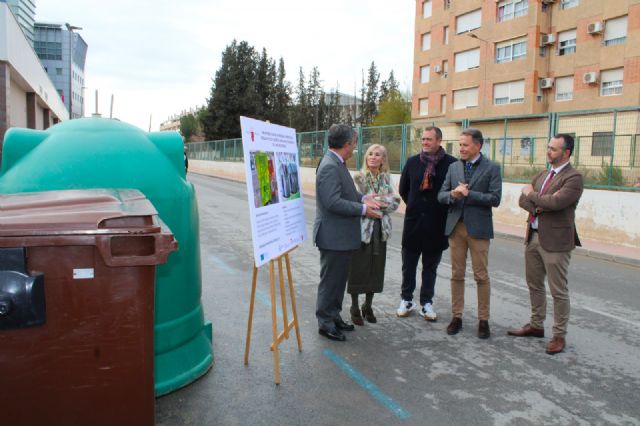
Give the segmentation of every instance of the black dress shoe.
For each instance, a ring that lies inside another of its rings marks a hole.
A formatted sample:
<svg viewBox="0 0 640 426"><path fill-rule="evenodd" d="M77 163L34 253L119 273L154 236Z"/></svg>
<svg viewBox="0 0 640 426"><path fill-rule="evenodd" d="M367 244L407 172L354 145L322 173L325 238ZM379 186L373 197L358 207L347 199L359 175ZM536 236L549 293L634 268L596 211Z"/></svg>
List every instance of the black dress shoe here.
<svg viewBox="0 0 640 426"><path fill-rule="evenodd" d="M479 321L478 334L478 338L483 339L488 339L490 336L490 328L487 320L481 320Z"/></svg>
<svg viewBox="0 0 640 426"><path fill-rule="evenodd" d="M342 318L339 317L339 318L335 320L335 324L337 329L339 330L346 331L352 331L356 328L353 324L345 322Z"/></svg>
<svg viewBox="0 0 640 426"><path fill-rule="evenodd" d="M461 318L455 317L451 320L451 321L446 330L447 334L450 335L454 335L458 333L462 330L462 322Z"/></svg>
<svg viewBox="0 0 640 426"><path fill-rule="evenodd" d="M319 334L331 340L341 341L345 341L346 337L340 330L336 329L330 330L326 330L322 328L319 328Z"/></svg>

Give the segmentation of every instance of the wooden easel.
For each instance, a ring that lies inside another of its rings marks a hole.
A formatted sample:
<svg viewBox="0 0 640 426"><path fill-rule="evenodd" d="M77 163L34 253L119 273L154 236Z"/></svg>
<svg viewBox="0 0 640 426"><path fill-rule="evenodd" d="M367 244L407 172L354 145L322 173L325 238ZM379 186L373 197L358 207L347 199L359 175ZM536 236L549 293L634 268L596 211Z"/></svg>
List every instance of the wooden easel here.
<svg viewBox="0 0 640 426"><path fill-rule="evenodd" d="M271 298L272 324L272 342L269 349L274 353L274 380L276 385L280 384L279 373L279 358L278 345L285 339L289 339L289 331L295 327L297 342L299 351L302 352L301 338L292 279L290 263L288 254L294 249L292 249L269 262L270 294ZM254 263L253 272L250 305L245 349L244 364L248 365L254 306L257 283L257 277L258 269ZM278 264L279 282L284 330L278 334L277 326L276 305L275 276L275 266L276 260ZM289 291L293 318L290 323L288 319L282 261L283 257L285 259Z"/></svg>

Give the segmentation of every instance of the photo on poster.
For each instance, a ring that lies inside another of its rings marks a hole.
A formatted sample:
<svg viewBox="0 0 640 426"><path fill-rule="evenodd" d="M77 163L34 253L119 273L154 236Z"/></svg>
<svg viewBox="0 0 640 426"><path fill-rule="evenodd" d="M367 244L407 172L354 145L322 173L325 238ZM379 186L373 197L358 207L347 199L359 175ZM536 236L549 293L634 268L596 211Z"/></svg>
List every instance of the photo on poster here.
<svg viewBox="0 0 640 426"><path fill-rule="evenodd" d="M297 155L293 153L277 152L278 177L278 181L280 184L280 201L288 201L300 198L299 172L298 167Z"/></svg>
<svg viewBox="0 0 640 426"><path fill-rule="evenodd" d="M255 207L258 208L279 203L279 195L275 159L274 152L262 151L250 151L250 158L251 176L253 185L254 203Z"/></svg>

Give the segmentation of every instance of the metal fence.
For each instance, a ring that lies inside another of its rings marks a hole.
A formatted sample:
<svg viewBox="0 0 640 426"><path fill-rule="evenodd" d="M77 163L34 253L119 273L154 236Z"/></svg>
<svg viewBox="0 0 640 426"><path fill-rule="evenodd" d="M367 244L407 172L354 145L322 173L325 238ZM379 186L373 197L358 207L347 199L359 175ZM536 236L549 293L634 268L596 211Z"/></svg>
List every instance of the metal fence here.
<svg viewBox="0 0 640 426"><path fill-rule="evenodd" d="M538 171L547 166L546 147L549 138L556 133L570 133L576 141L571 163L584 174L586 187L640 191L640 111L640 107L600 110L589 110L542 114L442 121L417 124L407 124L358 128L358 148L347 164L352 169L359 169L363 163L363 155L370 144L381 144L387 149L389 166L392 172L401 172L407 158L420 152L420 137L423 129L428 125L436 125L443 130L443 146L448 153L458 156L458 137L462 128L473 127L482 131L485 141L482 151L484 155L501 165L504 180L512 182L528 182ZM197 160L224 161L243 161L242 139L189 143L189 158ZM301 166L316 167L327 147L327 131L297 133L297 139Z"/></svg>

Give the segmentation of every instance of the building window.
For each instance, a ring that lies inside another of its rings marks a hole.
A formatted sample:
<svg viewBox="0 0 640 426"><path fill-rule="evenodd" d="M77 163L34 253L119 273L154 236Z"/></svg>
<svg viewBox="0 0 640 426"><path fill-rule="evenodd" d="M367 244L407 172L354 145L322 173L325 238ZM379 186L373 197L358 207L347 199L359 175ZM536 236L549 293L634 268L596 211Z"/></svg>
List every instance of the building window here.
<svg viewBox="0 0 640 426"><path fill-rule="evenodd" d="M571 30L565 31L558 33L558 55L566 55L571 54L576 52L576 30L575 29Z"/></svg>
<svg viewBox="0 0 640 426"><path fill-rule="evenodd" d="M451 5L451 0L444 0L444 9L446 10L450 9Z"/></svg>
<svg viewBox="0 0 640 426"><path fill-rule="evenodd" d="M56 68L56 75L62 75L62 70L63 72L62 68Z"/></svg>
<svg viewBox="0 0 640 426"><path fill-rule="evenodd" d="M430 65L420 66L420 82L423 83L428 83L430 78Z"/></svg>
<svg viewBox="0 0 640 426"><path fill-rule="evenodd" d="M481 27L481 8L473 11L460 15L456 17L456 33L458 34L470 31Z"/></svg>
<svg viewBox="0 0 640 426"><path fill-rule="evenodd" d="M592 132L592 139L591 156L607 156L611 155L611 149L613 141L613 132Z"/></svg>
<svg viewBox="0 0 640 426"><path fill-rule="evenodd" d="M422 6L423 8L423 18L428 18L432 16L432 2L431 0L427 0L425 1L424 1Z"/></svg>
<svg viewBox="0 0 640 426"><path fill-rule="evenodd" d="M567 101L573 99L573 86L574 76L567 76L565 77L560 77L555 79L555 101Z"/></svg>
<svg viewBox="0 0 640 426"><path fill-rule="evenodd" d="M604 35L603 44L606 46L621 44L625 42L627 33L627 16L623 16L618 18L612 19L606 21Z"/></svg>
<svg viewBox="0 0 640 426"><path fill-rule="evenodd" d="M447 78L448 76L448 62L447 60L443 60L442 63L442 78Z"/></svg>
<svg viewBox="0 0 640 426"><path fill-rule="evenodd" d="M601 76L601 96L607 96L618 95L622 94L623 86L623 68L619 68L610 70L602 71Z"/></svg>
<svg viewBox="0 0 640 426"><path fill-rule="evenodd" d="M562 9L566 9L574 7L578 5L579 4L579 0L561 0L560 4L560 8Z"/></svg>
<svg viewBox="0 0 640 426"><path fill-rule="evenodd" d="M443 29L443 43L444 45L448 45L449 43L449 26L444 26Z"/></svg>
<svg viewBox="0 0 640 426"><path fill-rule="evenodd" d="M419 115L422 116L427 116L428 114L428 98L422 98L420 99L419 100Z"/></svg>
<svg viewBox="0 0 640 426"><path fill-rule="evenodd" d="M460 72L476 68L478 68L480 64L480 48L475 48L467 51L456 53L454 57L455 72Z"/></svg>
<svg viewBox="0 0 640 426"><path fill-rule="evenodd" d="M514 82L499 83L494 85L494 104L498 105L520 103L524 103L524 80L512 81Z"/></svg>
<svg viewBox="0 0 640 426"><path fill-rule="evenodd" d="M471 88L463 89L453 91L453 108L456 110L479 106L478 105L478 87Z"/></svg>
<svg viewBox="0 0 640 426"><path fill-rule="evenodd" d="M505 0L498 3L497 14L497 21L500 22L506 21L518 17L527 15L528 11L528 0Z"/></svg>
<svg viewBox="0 0 640 426"><path fill-rule="evenodd" d="M431 45L431 34L429 33L426 33L422 34L422 51L425 51L430 49Z"/></svg>
<svg viewBox="0 0 640 426"><path fill-rule="evenodd" d="M525 36L520 38L504 41L505 42L496 43L496 62L499 63L509 62L518 59L522 59L526 57L527 39Z"/></svg>
<svg viewBox="0 0 640 426"><path fill-rule="evenodd" d="M444 114L446 113L447 101L447 96L445 95L441 95L440 100L440 110L442 114Z"/></svg>

